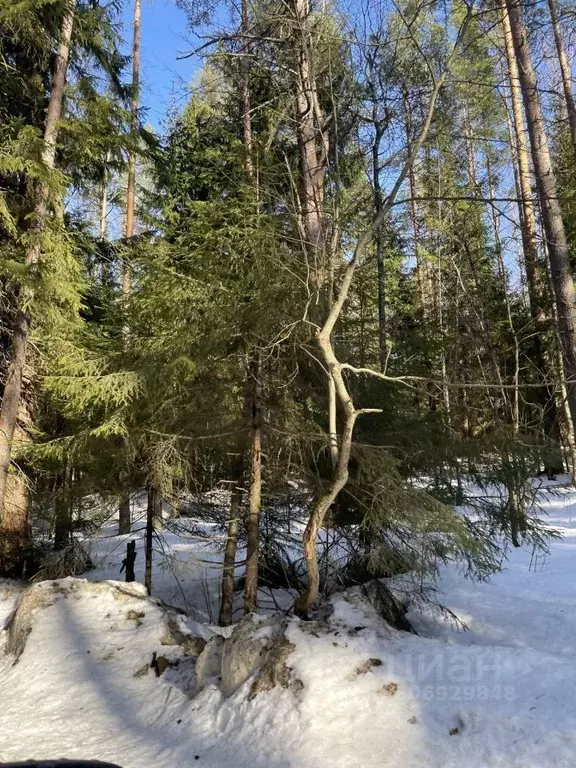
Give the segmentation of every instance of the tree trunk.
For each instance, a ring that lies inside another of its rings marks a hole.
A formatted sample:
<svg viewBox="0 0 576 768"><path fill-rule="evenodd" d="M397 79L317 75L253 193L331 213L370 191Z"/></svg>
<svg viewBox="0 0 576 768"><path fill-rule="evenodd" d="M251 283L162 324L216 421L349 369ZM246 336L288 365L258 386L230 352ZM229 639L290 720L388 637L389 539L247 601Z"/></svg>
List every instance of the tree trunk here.
<svg viewBox="0 0 576 768"><path fill-rule="evenodd" d="M56 501L54 537L54 549L59 550L64 549L70 543L71 537L71 525L70 510L65 498L58 497Z"/></svg>
<svg viewBox="0 0 576 768"><path fill-rule="evenodd" d="M119 509L119 535L127 534L131 532L131 497L127 496L120 502Z"/></svg>
<svg viewBox="0 0 576 768"><path fill-rule="evenodd" d="M66 495L68 472L65 470L57 476L55 484L56 490L54 528L54 550L60 550L68 546L71 540L72 532L72 507L69 500Z"/></svg>
<svg viewBox="0 0 576 768"><path fill-rule="evenodd" d="M296 101L298 114L296 128L298 143L300 170L300 201L305 241L304 246L316 287L319 289L325 284L326 274L326 235L324 217L325 180L328 155L324 133L323 118L320 112L315 78L310 55L310 37L308 28L310 11L308 0L294 0L295 42L297 53L297 66Z"/></svg>
<svg viewBox="0 0 576 768"><path fill-rule="evenodd" d="M163 512L164 508L164 501L163 496L157 490L155 495L154 514L154 530L162 530L164 526L164 516Z"/></svg>
<svg viewBox="0 0 576 768"><path fill-rule="evenodd" d="M557 191L557 187L549 150L545 124L538 92L536 75L532 62L527 33L518 0L506 0L514 48L519 70L519 75L527 121L533 163L548 247L548 254L552 283L556 300L559 333L562 345L564 370L567 382L568 398L573 427L576 422L576 294L570 265L569 252Z"/></svg>
<svg viewBox="0 0 576 768"><path fill-rule="evenodd" d="M548 4L551 18L555 44L559 61L564 94L570 130L573 151L576 158L576 108L571 88L571 75L570 66L564 45L560 27L558 9L556 0L548 0Z"/></svg>
<svg viewBox="0 0 576 768"><path fill-rule="evenodd" d="M31 288L22 289L13 329L11 357L7 373L0 415L0 510L1 524L0 535L4 536L4 529L15 535L14 541L27 539L27 524L17 533L12 527L15 520L7 520L5 516L6 494L12 447L21 405L23 382L31 320L28 307L32 298ZM63 104L67 70L76 3L70 0L65 8L47 112L41 159L48 170L54 169L59 126ZM25 264L29 271L34 270L41 257L41 237L46 225L50 193L49 184L39 183L35 190L30 243L26 250ZM20 515L19 520L23 524L25 519Z"/></svg>
<svg viewBox="0 0 576 768"><path fill-rule="evenodd" d="M417 182L414 164L412 164L408 172L410 203L410 214L412 222L414 245L414 255L416 267L416 276L422 332L425 344L425 365L428 376L433 377L434 367L430 354L431 340L435 318L434 306L436 297L430 265L421 252L421 237L419 211L416 198L418 193ZM408 94L404 90L403 97L403 106L406 140L406 152L411 155L412 147L412 123L410 107L408 101ZM430 412L434 412L437 406L435 393L433 387L428 385L428 407ZM428 163L430 163L430 148L428 145L425 150ZM440 160L437 166L440 170Z"/></svg>
<svg viewBox="0 0 576 768"><path fill-rule="evenodd" d="M108 236L108 193L109 182L108 163L110 162L111 154L109 150L106 155L101 183L100 194L99 219L99 238L102 243L106 243ZM110 279L110 264L105 253L101 264L100 277L102 287L108 286Z"/></svg>
<svg viewBox="0 0 576 768"><path fill-rule="evenodd" d="M135 205L136 157L135 144L137 139L138 121L139 92L140 55L141 0L135 0L133 23L133 49L132 53L133 61L130 131L132 143L128 158L128 172L126 205L125 226L124 235L127 240L134 236ZM122 291L125 299L129 298L132 292L131 271L128 264L124 263L123 272Z"/></svg>
<svg viewBox="0 0 576 768"><path fill-rule="evenodd" d="M262 373L260 356L256 355L249 363L249 373L251 385L251 436L249 506L246 526L247 544L246 573L244 595L244 610L245 614L257 611L258 582L259 528L261 501L262 479L262 459L261 452L262 430L262 401L261 378Z"/></svg>
<svg viewBox="0 0 576 768"><path fill-rule="evenodd" d="M150 596L152 589L152 563L153 551L152 547L154 531L155 517L157 505L157 489L153 486L149 486L147 490L147 509L146 520L145 543L145 579L144 584Z"/></svg>
<svg viewBox="0 0 576 768"><path fill-rule="evenodd" d="M133 22L133 44L132 55L133 61L131 107L130 134L132 143L128 155L128 171L124 231L124 236L127 241L134 236L135 210L136 156L136 146L138 127L139 88L140 62L141 0L135 0ZM130 265L125 258L122 268L122 294L125 306L132 295L132 275ZM130 527L126 527L126 510L130 504L130 497L121 501L119 509L120 526L124 528L119 533L130 533ZM127 343L129 329L126 324L123 330L125 341Z"/></svg>
<svg viewBox="0 0 576 768"><path fill-rule="evenodd" d="M372 167L374 216L380 218L383 205L383 194L380 176L380 156L381 144L384 133L384 127L379 108L379 103L376 85L376 66L375 53L368 58L370 96L372 103L372 122L374 129L374 137L372 145ZM384 240L382 227L378 227L375 233L375 239L377 266L378 326L379 361L380 371L385 372L388 357L387 340L387 327L386 286L384 256Z"/></svg>
<svg viewBox="0 0 576 768"><path fill-rule="evenodd" d="M242 77L242 97L243 103L242 126L243 140L245 155L245 167L248 180L252 181L254 177L253 144L252 131L251 104L250 81L250 68L249 57L250 47L248 43L249 25L248 5L247 0L242 0L241 5L241 33L243 37L243 48L246 55L242 57L241 61Z"/></svg>
<svg viewBox="0 0 576 768"><path fill-rule="evenodd" d="M546 335L550 318L545 307L545 290L546 282L539 254L537 225L531 185L529 152L522 111L522 96L508 11L503 7L502 21L512 105L512 125L515 142L515 155L519 192L519 214L530 311L535 333L534 343L535 349L534 360L545 381L550 382L554 380L555 366L546 351ZM552 386L544 387L542 402L544 436L553 443L558 443L560 435L555 395ZM563 470L562 466L548 466L546 471L551 474Z"/></svg>
<svg viewBox="0 0 576 768"><path fill-rule="evenodd" d="M250 421L250 470L248 515L246 520L247 550L244 595L244 610L246 614L256 612L258 607L259 537L262 479L261 470L262 411L261 392L262 367L259 352L252 352L247 367L247 382L249 393L246 405L247 417ZM237 514L239 503L236 488L233 493L223 573L220 624L231 623L234 591L234 566L238 532ZM242 130L245 158L245 168L249 183L254 181L254 169L249 60L246 56L242 61L242 101L243 105ZM248 0L241 0L241 33L244 39L245 52L249 52L248 37L249 29Z"/></svg>
<svg viewBox="0 0 576 768"><path fill-rule="evenodd" d="M337 396L334 382L332 377L328 375L328 410L329 432L329 444L332 467L335 468L337 464L339 455L337 413Z"/></svg>
<svg viewBox="0 0 576 768"><path fill-rule="evenodd" d="M220 626L227 626L232 624L233 618L234 589L235 579L235 566L238 538L241 491L240 487L234 487L231 494L230 515L228 523L227 540L224 554L220 610L218 622Z"/></svg>
<svg viewBox="0 0 576 768"><path fill-rule="evenodd" d="M521 231L531 314L537 328L547 321L544 305L544 281L539 257L538 238L535 209L532 196L529 153L522 112L522 95L508 11L504 7L502 19L512 105L512 120L516 145L516 158L521 199L519 204L521 216Z"/></svg>
<svg viewBox="0 0 576 768"><path fill-rule="evenodd" d="M316 544L318 535L330 508L348 481L349 471L348 466L351 452L354 427L359 412L355 408L342 375L342 367L338 362L333 350L330 331L325 326L317 335L318 344L324 361L334 380L337 393L345 415L340 445L338 461L326 491L319 496L310 515L303 537L303 544L308 580L307 587L295 602L294 609L296 614L305 618L318 601L320 581Z"/></svg>
<svg viewBox="0 0 576 768"><path fill-rule="evenodd" d="M106 242L108 229L107 223L108 211L108 170L105 166L103 173L103 177L101 182L100 197L99 226L99 239ZM106 163L109 163L110 153L108 153L106 157Z"/></svg>

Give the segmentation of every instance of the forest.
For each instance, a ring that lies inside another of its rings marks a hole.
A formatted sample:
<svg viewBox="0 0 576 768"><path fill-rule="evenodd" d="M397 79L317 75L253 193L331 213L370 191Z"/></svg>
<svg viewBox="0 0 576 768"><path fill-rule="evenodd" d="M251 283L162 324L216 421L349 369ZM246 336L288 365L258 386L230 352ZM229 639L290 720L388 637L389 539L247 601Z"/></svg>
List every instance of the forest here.
<svg viewBox="0 0 576 768"><path fill-rule="evenodd" d="M428 632L412 613L477 630L441 592L448 572L479 588L526 557L526 568L559 556L568 523L546 518L555 505L576 499L576 295L576 109L571 68L576 12L571 0L239 0L227 3L174 0L186 24L174 60L191 62L185 98L173 101L159 125L148 117L155 98L141 74L141 36L156 0L0 0L0 575L12 590L72 577L132 581L143 582L145 594L177 604L206 625L241 628L256 613L270 621L315 623L352 591L373 603L390 626L421 636ZM280 766L567 765L560 756L453 762L430 751L427 760L335 762L327 750L290 763L273 756L203 764ZM136 767L165 765L157 759L97 753ZM0 759L62 756L2 750ZM98 547L116 556L113 570L98 559ZM464 715L446 733L461 736L468 726Z"/></svg>

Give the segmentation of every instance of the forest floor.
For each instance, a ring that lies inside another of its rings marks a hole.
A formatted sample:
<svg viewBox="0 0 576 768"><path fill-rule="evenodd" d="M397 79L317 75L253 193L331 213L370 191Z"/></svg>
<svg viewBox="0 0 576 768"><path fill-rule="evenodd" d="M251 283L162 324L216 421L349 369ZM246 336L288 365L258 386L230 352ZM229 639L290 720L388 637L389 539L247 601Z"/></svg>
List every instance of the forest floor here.
<svg viewBox="0 0 576 768"><path fill-rule="evenodd" d="M158 677L146 670L153 651L166 652L161 644L162 618L158 605L144 597L139 584L119 601L111 589L96 593L85 581L74 582L74 593L36 611L31 633L19 662L0 654L0 761L65 757L106 760L127 768L184 768L195 765L217 768L490 768L542 768L576 765L576 491L558 486L541 494L540 506L547 522L564 536L550 543L550 554L535 558L529 550L512 550L501 572L481 584L465 580L455 567L443 570L438 599L470 628L462 632L445 616L420 608L408 614L419 636L394 631L382 624L364 603L337 598L326 632L314 633L292 618L286 634L295 647L287 663L305 686L299 694L275 688L248 701L246 685L226 700L213 684L192 698L187 676L175 668ZM204 545L173 536L164 543L173 568L156 572L155 591L168 602L195 605L193 632L208 634L213 630L197 621L213 619L217 557ZM92 543L98 568L85 575L91 580L118 579L125 537L114 537L109 530ZM22 588L11 581L0 584L0 622L9 616ZM180 559L183 563L177 588L170 572ZM197 562L196 572L184 563L192 556Z"/></svg>

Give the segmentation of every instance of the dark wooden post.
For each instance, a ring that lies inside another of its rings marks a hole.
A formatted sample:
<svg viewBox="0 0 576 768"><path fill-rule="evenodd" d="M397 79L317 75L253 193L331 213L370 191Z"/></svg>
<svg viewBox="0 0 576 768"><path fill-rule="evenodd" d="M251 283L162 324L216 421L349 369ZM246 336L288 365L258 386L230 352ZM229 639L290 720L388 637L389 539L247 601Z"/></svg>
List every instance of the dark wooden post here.
<svg viewBox="0 0 576 768"><path fill-rule="evenodd" d="M134 567L136 556L136 540L132 540L127 542L126 556L122 563L120 574L124 569L126 573L125 580L127 582L131 582L135 581L135 576Z"/></svg>

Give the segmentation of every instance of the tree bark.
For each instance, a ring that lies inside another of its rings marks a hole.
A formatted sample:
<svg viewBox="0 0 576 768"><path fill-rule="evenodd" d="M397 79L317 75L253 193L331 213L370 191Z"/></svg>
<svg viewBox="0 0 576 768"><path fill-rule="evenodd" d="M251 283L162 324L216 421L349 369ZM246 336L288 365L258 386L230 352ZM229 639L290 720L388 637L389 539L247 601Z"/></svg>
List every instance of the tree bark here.
<svg viewBox="0 0 576 768"><path fill-rule="evenodd" d="M569 249L557 193L557 184L551 160L543 114L537 87L537 80L532 61L527 32L518 0L506 0L514 49L518 65L520 82L526 115L532 157L547 243L552 284L556 300L559 333L562 347L564 370L567 382L568 399L573 427L576 422L576 294L570 264Z"/></svg>
<svg viewBox="0 0 576 768"><path fill-rule="evenodd" d="M325 363L334 381L339 400L345 413L337 464L333 471L332 477L326 491L319 496L309 517L303 537L303 546L308 578L307 587L295 602L294 608L295 614L305 617L318 601L320 581L316 544L319 532L330 508L348 481L349 473L348 465L350 459L355 422L359 414L347 389L342 373L342 366L338 361L333 350L330 330L325 327L317 333L318 345Z"/></svg>
<svg viewBox="0 0 576 768"><path fill-rule="evenodd" d="M299 152L300 174L300 201L305 241L304 246L315 282L318 289L324 285L327 275L326 266L326 236L324 214L325 180L327 163L326 141L323 131L323 119L320 112L315 78L311 59L309 30L308 30L310 10L308 0L294 0L293 4L295 28L294 38L297 52L297 68L296 101L298 114L296 128Z"/></svg>
<svg viewBox="0 0 576 768"><path fill-rule="evenodd" d="M135 207L136 156L135 146L138 127L140 56L141 0L135 0L133 23L133 49L132 54L133 62L132 85L130 130L132 145L129 152L125 223L124 235L127 240L134 236ZM125 264L123 271L123 294L125 298L131 296L131 272L129 266Z"/></svg>
<svg viewBox="0 0 576 768"><path fill-rule="evenodd" d="M152 578L153 538L155 526L155 519L157 504L157 489L153 486L149 486L147 490L147 510L146 519L145 542L145 586L149 595L152 593Z"/></svg>
<svg viewBox="0 0 576 768"><path fill-rule="evenodd" d="M246 572L244 594L244 614L257 611L258 584L259 529L260 517L262 482L262 457L261 453L262 433L262 399L261 380L262 370L260 358L258 354L250 361L249 370L251 385L251 435L250 466L249 506L246 524L247 544Z"/></svg>
<svg viewBox="0 0 576 768"><path fill-rule="evenodd" d="M128 496L121 500L119 507L119 535L127 534L131 532L131 497Z"/></svg>
<svg viewBox="0 0 576 768"><path fill-rule="evenodd" d="M68 473L65 469L56 479L56 492L55 509L54 532L54 550L60 550L68 546L71 541L72 531L72 508L69 500L66 496Z"/></svg>
<svg viewBox="0 0 576 768"><path fill-rule="evenodd" d="M564 45L561 31L557 4L556 0L548 0L548 4L550 13L555 44L559 61L562 82L569 124L573 151L576 158L576 108L571 87L571 75L570 66Z"/></svg>
<svg viewBox="0 0 576 768"><path fill-rule="evenodd" d="M7 481L4 505L4 512L0 534L0 572L4 575L18 578L25 577L26 549L29 543L29 499L30 495L28 481L22 471L18 470L17 472L10 472ZM29 442L30 438L18 424L15 434L15 442Z"/></svg>
<svg viewBox="0 0 576 768"><path fill-rule="evenodd" d="M336 390L333 378L329 374L328 379L328 408L329 444L332 467L335 468L337 464L339 455L337 407L337 399Z"/></svg>
<svg viewBox="0 0 576 768"><path fill-rule="evenodd" d="M135 218L136 146L138 126L139 90L140 68L140 39L141 17L141 0L134 1L132 65L133 63L130 126L131 145L128 155L128 171L124 231L124 236L127 241L133 237L134 233ZM132 274L130 265L125 258L122 268L122 294L125 306L132 295ZM126 507L130 505L130 497L121 500L119 511L120 526L124 528L119 533L129 533L131 528L126 529ZM126 343L128 338L129 329L126 324L123 330Z"/></svg>
<svg viewBox="0 0 576 768"><path fill-rule="evenodd" d="M256 612L258 607L259 541L262 477L261 455L262 431L262 413L261 388L262 370L260 353L254 350L250 355L247 367L247 384L249 388L249 394L246 405L247 417L250 422L250 471L248 513L246 522L247 544L247 551L244 594L244 610L246 614ZM240 506L236 490L233 494L226 549L222 584L221 623L231 623L234 591L234 565L238 533L237 509L233 511L232 506ZM249 182L254 182L254 168L249 60L246 56L241 62L243 111L242 118L242 132L244 149L246 174ZM244 39L244 49L248 52L249 17L247 0L242 0L240 11L241 33Z"/></svg>
<svg viewBox="0 0 576 768"><path fill-rule="evenodd" d="M509 17L507 9L503 8L502 20L511 96L512 118L516 147L516 156L520 194L521 232L531 314L537 328L547 321L544 305L544 283L539 256L537 224L531 186L529 150L524 125L522 110L522 94Z"/></svg>
<svg viewBox="0 0 576 768"><path fill-rule="evenodd" d="M235 566L238 538L241 490L238 486L233 488L231 498L226 545L224 555L221 594L221 602L218 623L222 626L232 625L233 617L234 589L235 579Z"/></svg>
<svg viewBox="0 0 576 768"><path fill-rule="evenodd" d="M100 190L99 223L99 238L102 243L107 242L108 232L108 202L109 182L108 163L110 162L111 154L109 150L106 155ZM104 287L108 285L110 278L110 264L107 260L105 255L102 261L100 273L101 285Z"/></svg>
<svg viewBox="0 0 576 768"><path fill-rule="evenodd" d="M99 227L99 239L106 242L108 229L107 223L108 211L108 170L105 165L103 172L103 175L101 183L100 196ZM109 152L106 157L106 163L109 163Z"/></svg>
<svg viewBox="0 0 576 768"><path fill-rule="evenodd" d="M245 164L246 174L249 180L253 182L254 174L253 145L251 107L250 77L249 50L248 38L249 30L249 23L248 4L247 0L242 0L241 5L241 33L243 37L243 47L246 54L241 60L242 78L242 93L243 105L242 124L243 140L245 155Z"/></svg>
<svg viewBox="0 0 576 768"><path fill-rule="evenodd" d="M71 526L70 511L65 498L58 498L56 501L54 539L54 549L59 550L64 549L70 543L71 537Z"/></svg>
<svg viewBox="0 0 576 768"><path fill-rule="evenodd" d="M0 535L5 536L4 531L14 533L12 527L15 520L7 520L5 516L6 493L12 448L22 397L22 389L31 321L28 307L33 297L32 288L22 288L13 329L11 354L0 412L0 510L1 524ZM42 163L50 170L54 169L60 117L61 117L75 11L75 2L70 0L65 8L46 118L42 152ZM50 193L49 185L41 182L35 189L30 242L25 254L25 264L29 272L35 269L41 257L41 237L46 225ZM19 540L26 541L28 533L25 516L19 516L22 527L14 540L17 548Z"/></svg>

